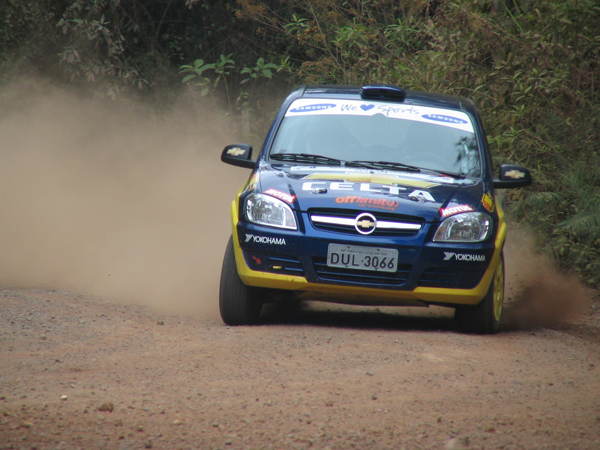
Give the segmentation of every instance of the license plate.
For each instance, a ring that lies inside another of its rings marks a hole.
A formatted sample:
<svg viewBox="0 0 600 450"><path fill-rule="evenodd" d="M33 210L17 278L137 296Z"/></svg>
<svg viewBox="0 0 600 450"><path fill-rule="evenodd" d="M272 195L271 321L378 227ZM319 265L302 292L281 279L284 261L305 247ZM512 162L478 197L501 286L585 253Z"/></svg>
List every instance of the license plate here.
<svg viewBox="0 0 600 450"><path fill-rule="evenodd" d="M363 270L393 272L397 271L398 254L398 250L394 249L379 248L336 244L329 244L328 248L327 265L330 267L336 267Z"/></svg>

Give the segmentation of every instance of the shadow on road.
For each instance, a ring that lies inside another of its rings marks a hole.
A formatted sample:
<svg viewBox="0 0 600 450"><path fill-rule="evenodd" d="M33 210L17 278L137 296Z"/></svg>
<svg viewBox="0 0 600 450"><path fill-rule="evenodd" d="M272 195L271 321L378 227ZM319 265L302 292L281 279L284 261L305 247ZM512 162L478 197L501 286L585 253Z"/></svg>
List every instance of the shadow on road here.
<svg viewBox="0 0 600 450"><path fill-rule="evenodd" d="M351 306L309 302L300 306L294 311L277 304L267 305L263 308L260 324L268 325L307 325L327 327L366 329L436 331L459 331L458 325L453 319L453 310L448 308L367 307L355 307Z"/></svg>

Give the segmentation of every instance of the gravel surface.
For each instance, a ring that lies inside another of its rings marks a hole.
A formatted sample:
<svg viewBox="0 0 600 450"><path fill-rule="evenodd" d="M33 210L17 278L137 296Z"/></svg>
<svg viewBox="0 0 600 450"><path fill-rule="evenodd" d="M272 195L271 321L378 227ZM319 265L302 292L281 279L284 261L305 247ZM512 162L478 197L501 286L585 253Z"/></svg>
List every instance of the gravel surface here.
<svg viewBox="0 0 600 450"><path fill-rule="evenodd" d="M310 303L291 318L268 312L258 327L227 327L218 320L184 315L168 315L147 307L120 304L110 300L55 290L0 288L0 449L422 449L600 449L600 302L597 297L573 323L525 330L506 330L494 336L461 335L447 310L364 309Z"/></svg>

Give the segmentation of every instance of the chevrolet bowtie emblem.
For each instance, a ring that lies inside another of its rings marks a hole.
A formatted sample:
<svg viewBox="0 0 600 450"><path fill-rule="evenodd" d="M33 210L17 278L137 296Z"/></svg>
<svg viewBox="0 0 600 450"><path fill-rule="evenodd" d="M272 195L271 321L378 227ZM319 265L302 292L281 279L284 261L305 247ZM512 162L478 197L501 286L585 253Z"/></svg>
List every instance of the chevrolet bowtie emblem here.
<svg viewBox="0 0 600 450"><path fill-rule="evenodd" d="M237 156L243 155L245 152L245 150L240 148L231 148L233 149L229 149L227 152L228 155Z"/></svg>
<svg viewBox="0 0 600 450"><path fill-rule="evenodd" d="M370 228L374 226L375 224L375 223L367 219L368 220L362 220L358 222L357 221L357 226L363 228Z"/></svg>
<svg viewBox="0 0 600 450"><path fill-rule="evenodd" d="M525 177L525 173L521 171L515 170L510 170L512 171L507 171L505 174L505 176L513 179L520 179Z"/></svg>
<svg viewBox="0 0 600 450"><path fill-rule="evenodd" d="M372 214L368 213L361 213L356 217L354 226L357 232L364 235L371 234L376 228L377 224L377 220Z"/></svg>

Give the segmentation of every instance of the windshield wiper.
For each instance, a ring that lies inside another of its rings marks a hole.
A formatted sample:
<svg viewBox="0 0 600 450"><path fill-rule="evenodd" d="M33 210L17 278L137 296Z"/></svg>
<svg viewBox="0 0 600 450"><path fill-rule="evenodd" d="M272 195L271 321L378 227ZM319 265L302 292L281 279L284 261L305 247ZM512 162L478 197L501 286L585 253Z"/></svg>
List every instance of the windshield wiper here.
<svg viewBox="0 0 600 450"><path fill-rule="evenodd" d="M346 163L346 166L355 167L362 167L376 169L388 169L403 170L415 172L421 172L421 169L418 167L400 163L384 161L362 161L359 160L355 161L350 161Z"/></svg>
<svg viewBox="0 0 600 450"><path fill-rule="evenodd" d="M325 156L311 154L299 153L277 153L269 155L270 159L278 161L289 162L299 162L320 164L327 165L343 165L345 161Z"/></svg>
<svg viewBox="0 0 600 450"><path fill-rule="evenodd" d="M464 179L467 174L434 169L422 168L401 163L382 161L350 161L345 164L347 166L361 167L377 169L399 169L408 171L419 172L425 171L426 172L431 172L452 177L458 179Z"/></svg>
<svg viewBox="0 0 600 450"><path fill-rule="evenodd" d="M461 173L452 172L448 171L433 169L422 169L429 172L439 173L438 174L450 176L450 177L458 179L464 179L466 176L466 174L461 172Z"/></svg>

